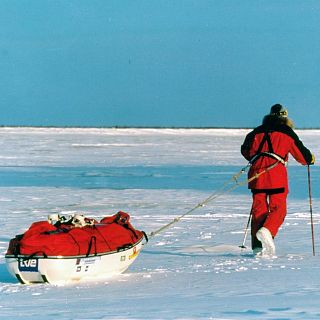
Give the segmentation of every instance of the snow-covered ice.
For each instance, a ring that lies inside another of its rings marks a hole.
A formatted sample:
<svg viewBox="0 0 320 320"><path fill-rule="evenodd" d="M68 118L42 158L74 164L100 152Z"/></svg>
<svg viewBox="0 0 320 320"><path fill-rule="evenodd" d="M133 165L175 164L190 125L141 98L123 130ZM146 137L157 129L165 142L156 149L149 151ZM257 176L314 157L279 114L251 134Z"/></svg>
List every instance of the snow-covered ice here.
<svg viewBox="0 0 320 320"><path fill-rule="evenodd" d="M33 221L45 219L49 213L58 212L65 214L80 212L92 217L100 217L122 210L130 213L133 225L150 233L188 211L215 192L246 164L238 151L248 129L114 129L0 128L0 226L0 319L254 319L320 319L320 280L319 197L319 166L311 167L316 250L316 257L312 256L310 216L306 167L297 165L292 158L289 165L290 191L287 217L276 239L277 258L267 259L255 258L249 250L240 250L251 202L250 194L245 186L239 187L230 193L223 194L205 206L198 209L149 241L136 261L127 272L115 278L100 282L81 283L62 287L43 285L23 286L6 271L4 255L10 238L24 231ZM320 130L296 131L305 144L319 157ZM250 236L246 244L250 246Z"/></svg>

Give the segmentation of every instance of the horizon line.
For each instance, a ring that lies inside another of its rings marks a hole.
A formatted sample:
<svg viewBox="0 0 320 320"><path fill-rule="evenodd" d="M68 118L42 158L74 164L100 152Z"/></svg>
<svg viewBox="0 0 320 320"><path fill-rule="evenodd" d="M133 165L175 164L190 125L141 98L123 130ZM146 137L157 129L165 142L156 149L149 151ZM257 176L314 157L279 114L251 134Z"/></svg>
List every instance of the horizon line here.
<svg viewBox="0 0 320 320"><path fill-rule="evenodd" d="M200 129L252 129L255 127L248 127L226 126L127 126L123 125L105 126L93 126L85 125L81 126L71 125L67 125L63 126L59 125L0 125L0 128L55 128L86 129ZM319 130L320 127L298 127L293 129L302 130Z"/></svg>

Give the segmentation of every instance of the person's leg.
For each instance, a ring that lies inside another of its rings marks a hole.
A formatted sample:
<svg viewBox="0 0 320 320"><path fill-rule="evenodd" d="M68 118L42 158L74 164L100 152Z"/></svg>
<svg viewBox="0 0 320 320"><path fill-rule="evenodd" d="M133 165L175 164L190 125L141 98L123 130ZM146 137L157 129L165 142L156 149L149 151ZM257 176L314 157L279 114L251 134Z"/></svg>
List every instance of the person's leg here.
<svg viewBox="0 0 320 320"><path fill-rule="evenodd" d="M285 193L281 193L273 194L269 195L269 213L263 225L263 226L269 230L273 237L277 236L278 231L282 224L285 218L287 210L286 200L287 198L287 192L283 192Z"/></svg>
<svg viewBox="0 0 320 320"><path fill-rule="evenodd" d="M263 226L265 221L267 218L269 211L266 193L253 193L253 199L251 211L252 216L251 225L251 230L252 248L253 250L258 248L262 248L262 245L260 241L256 238L256 234L259 229Z"/></svg>

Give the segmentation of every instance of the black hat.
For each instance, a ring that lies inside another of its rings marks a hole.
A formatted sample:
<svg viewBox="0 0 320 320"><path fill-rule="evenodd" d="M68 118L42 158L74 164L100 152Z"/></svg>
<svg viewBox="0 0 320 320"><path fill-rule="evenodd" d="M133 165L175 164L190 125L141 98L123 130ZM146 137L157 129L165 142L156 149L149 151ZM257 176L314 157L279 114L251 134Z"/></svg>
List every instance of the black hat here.
<svg viewBox="0 0 320 320"><path fill-rule="evenodd" d="M285 118L288 117L288 113L287 109L280 104L276 104L272 106L270 111L270 115L276 115L276 116Z"/></svg>

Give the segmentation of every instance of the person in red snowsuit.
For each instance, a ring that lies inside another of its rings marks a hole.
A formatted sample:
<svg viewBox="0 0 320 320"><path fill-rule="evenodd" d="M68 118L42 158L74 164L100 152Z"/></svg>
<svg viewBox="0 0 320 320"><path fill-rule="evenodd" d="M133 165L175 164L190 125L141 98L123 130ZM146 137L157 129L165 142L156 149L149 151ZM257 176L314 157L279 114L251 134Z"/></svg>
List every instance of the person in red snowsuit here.
<svg viewBox="0 0 320 320"><path fill-rule="evenodd" d="M248 180L258 174L263 172L258 178L254 178L248 184L249 189L251 189L253 198L251 213L252 217L251 224L252 249L257 252L263 250L267 251L266 254L275 255L275 248L273 240L277 233L285 218L287 209L286 202L288 191L288 179L286 166L289 153L293 156L295 160L303 165L309 165L314 163L314 156L303 144L293 130L293 126L292 122L288 117L288 111L281 104L276 104L271 107L270 113L264 117L262 124L256 128L247 135L241 148L241 152L245 159L249 161L251 165L248 175Z"/></svg>

